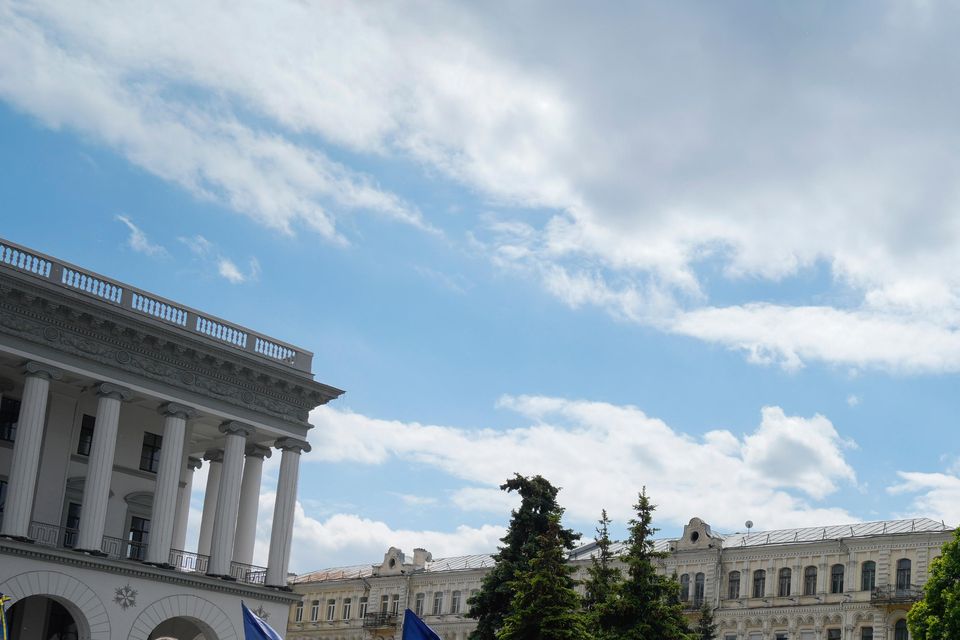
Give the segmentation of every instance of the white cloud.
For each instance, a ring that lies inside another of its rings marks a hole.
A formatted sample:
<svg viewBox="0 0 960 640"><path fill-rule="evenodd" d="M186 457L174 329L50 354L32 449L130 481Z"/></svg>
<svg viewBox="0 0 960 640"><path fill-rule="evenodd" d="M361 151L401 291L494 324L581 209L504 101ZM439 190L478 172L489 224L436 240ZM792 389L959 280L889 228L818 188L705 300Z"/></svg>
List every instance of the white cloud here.
<svg viewBox="0 0 960 640"><path fill-rule="evenodd" d="M912 511L905 515L940 519L954 527L960 520L960 477L954 474L944 473L910 472L898 471L901 482L887 489L893 495L908 494L914 495Z"/></svg>
<svg viewBox="0 0 960 640"><path fill-rule="evenodd" d="M255 257L249 258L248 269L245 273L235 261L222 254L217 245L200 234L190 237L179 237L178 240L187 247L198 260L209 268L215 268L218 275L222 277L232 284L241 284L259 279L261 268L259 260Z"/></svg>
<svg viewBox="0 0 960 640"><path fill-rule="evenodd" d="M847 405L851 407L855 407L860 405L861 401L860 397L854 394L847 395L846 401Z"/></svg>
<svg viewBox="0 0 960 640"><path fill-rule="evenodd" d="M217 261L218 274L233 284L239 284L245 282L247 278L239 269L233 261L225 257L220 257Z"/></svg>
<svg viewBox="0 0 960 640"><path fill-rule="evenodd" d="M409 506L425 506L434 505L438 502L435 497L401 493L392 493L405 504Z"/></svg>
<svg viewBox="0 0 960 640"><path fill-rule="evenodd" d="M127 245L135 251L150 256L162 256L167 254L166 250L163 246L150 242L145 232L136 225L133 222L128 216L122 215L117 215L114 219L125 225L129 231L129 235L127 241Z"/></svg>
<svg viewBox="0 0 960 640"><path fill-rule="evenodd" d="M394 457L439 469L464 483L452 496L452 503L465 509L507 513L512 505L510 496L501 495L497 485L513 473L542 474L563 489L560 499L571 519L585 524L595 520L602 506L622 522L631 516L637 491L645 484L659 505L658 518L676 525L684 522L698 514L720 529L733 529L749 517L766 526L779 527L853 521L857 519L843 509L815 505L843 484L855 484L855 473L842 455L849 445L823 415L806 418L786 416L778 407L766 407L755 430L742 438L721 429L693 439L634 407L538 396L504 396L498 406L518 413L529 425L501 431L451 427L375 419L345 410L321 407L311 415L318 446L304 462L343 461L380 465Z"/></svg>

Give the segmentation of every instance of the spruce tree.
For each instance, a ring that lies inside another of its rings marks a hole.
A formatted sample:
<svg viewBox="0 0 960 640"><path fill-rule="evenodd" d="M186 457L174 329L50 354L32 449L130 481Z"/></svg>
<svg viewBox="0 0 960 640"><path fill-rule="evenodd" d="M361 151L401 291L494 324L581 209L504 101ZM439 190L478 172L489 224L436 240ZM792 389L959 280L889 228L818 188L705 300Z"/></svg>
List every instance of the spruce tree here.
<svg viewBox="0 0 960 640"><path fill-rule="evenodd" d="M614 557L611 549L612 545L608 530L610 522L605 509L603 508L595 536L596 550L591 559L591 566L587 569L588 577L584 583L586 594L584 600L584 606L588 611L593 610L608 601L614 588L622 578L620 570L613 565Z"/></svg>
<svg viewBox="0 0 960 640"><path fill-rule="evenodd" d="M609 630L607 634L620 640L691 640L692 636L683 613L683 606L678 597L679 586L674 579L658 574L655 563L663 559L666 554L655 551L652 536L657 531L652 525L652 514L656 507L649 501L644 487L635 506L636 518L630 521L630 533L625 551L621 558L627 565L627 578L618 585L614 598L601 614L600 627Z"/></svg>
<svg viewBox="0 0 960 640"><path fill-rule="evenodd" d="M715 622L712 608L705 602L701 608L695 635L696 640L715 640L718 625Z"/></svg>
<svg viewBox="0 0 960 640"><path fill-rule="evenodd" d="M496 633L497 640L590 640L590 635L579 596L574 589L575 582L571 576L574 570L567 562L566 552L567 548L563 539L559 515L551 515L548 530L537 538L535 555L530 559L527 569L519 571L510 585L514 593L509 613L504 617L502 626Z"/></svg>
<svg viewBox="0 0 960 640"><path fill-rule="evenodd" d="M960 528L953 539L943 546L942 554L931 563L930 576L924 587L924 598L913 605L908 614L907 619L911 637L915 640L955 640L960 637Z"/></svg>
<svg viewBox="0 0 960 640"><path fill-rule="evenodd" d="M501 490L509 492L516 491L521 497L521 506L512 512L506 535L501 539L502 545L494 556L495 564L491 571L484 577L479 592L468 600L470 608L467 615L477 620L477 628L471 633L470 640L494 640L510 610L515 594L514 585L520 571L529 571L530 561L537 555L542 536L550 529L552 516L559 519L563 511L555 499L559 490L539 475L528 477L517 474L500 486ZM560 528L556 535L564 549L571 550L580 536L569 529Z"/></svg>

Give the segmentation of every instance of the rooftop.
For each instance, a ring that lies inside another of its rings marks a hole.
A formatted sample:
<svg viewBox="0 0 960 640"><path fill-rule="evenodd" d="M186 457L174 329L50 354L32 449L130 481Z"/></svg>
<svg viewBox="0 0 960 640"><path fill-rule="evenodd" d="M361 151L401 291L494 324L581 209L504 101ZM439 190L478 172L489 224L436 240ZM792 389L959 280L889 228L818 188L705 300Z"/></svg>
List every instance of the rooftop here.
<svg viewBox="0 0 960 640"><path fill-rule="evenodd" d="M149 322L159 323L171 329L242 352L255 359L275 365L280 365L311 376L312 352L287 343L129 285L0 238L0 270L26 275L51 285L88 298L93 303L122 310Z"/></svg>

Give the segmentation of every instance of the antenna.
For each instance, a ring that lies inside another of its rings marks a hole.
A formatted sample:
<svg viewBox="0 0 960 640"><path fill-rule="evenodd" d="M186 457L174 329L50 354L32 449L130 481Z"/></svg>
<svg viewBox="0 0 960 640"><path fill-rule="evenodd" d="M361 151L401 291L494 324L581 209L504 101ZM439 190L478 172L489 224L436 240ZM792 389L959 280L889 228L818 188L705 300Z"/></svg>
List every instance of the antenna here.
<svg viewBox="0 0 960 640"><path fill-rule="evenodd" d="M750 531L754 525L754 524L752 520L747 520L745 523L745 527L747 528L747 532L748 536L750 535Z"/></svg>

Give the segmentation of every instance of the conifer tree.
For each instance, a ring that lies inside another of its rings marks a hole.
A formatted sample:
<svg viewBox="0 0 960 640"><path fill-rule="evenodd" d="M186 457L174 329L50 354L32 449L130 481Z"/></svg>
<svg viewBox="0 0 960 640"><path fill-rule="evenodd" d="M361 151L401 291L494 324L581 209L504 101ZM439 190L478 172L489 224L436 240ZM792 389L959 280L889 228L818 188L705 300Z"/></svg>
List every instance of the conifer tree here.
<svg viewBox="0 0 960 640"><path fill-rule="evenodd" d="M539 475L528 477L517 474L500 486L501 490L509 492L516 491L521 497L521 506L512 512L506 535L500 540L503 544L494 556L495 564L491 571L484 577L479 592L469 599L468 617L477 619L477 628L471 633L470 640L494 640L511 608L515 594L514 585L520 571L528 571L531 560L537 555L542 536L546 533L551 525L551 516L559 519L563 511L555 499L559 490ZM556 535L563 549L571 550L580 536L569 529L560 528Z"/></svg>
<svg viewBox="0 0 960 640"><path fill-rule="evenodd" d="M701 608L695 635L696 640L715 640L718 625L715 622L712 608L705 602Z"/></svg>
<svg viewBox="0 0 960 640"><path fill-rule="evenodd" d="M547 531L538 537L536 545L537 550L525 570L518 571L517 576L510 584L514 593L509 613L504 618L503 625L496 633L497 640L591 640L580 599L574 588L575 583L571 575L574 570L567 562L566 551L559 515L553 514Z"/></svg>
<svg viewBox="0 0 960 640"><path fill-rule="evenodd" d="M609 520L606 510L602 509L601 515L595 536L596 550L591 560L591 565L587 570L588 578L584 583L586 594L584 600L584 606L589 611L594 610L608 601L614 588L622 579L621 571L613 563L612 542L609 536Z"/></svg>
<svg viewBox="0 0 960 640"><path fill-rule="evenodd" d="M911 637L915 640L955 640L960 637L960 528L953 539L943 546L942 554L931 563L930 576L924 587L924 598L913 605L908 614L907 619Z"/></svg>
<svg viewBox="0 0 960 640"><path fill-rule="evenodd" d="M654 564L664 558L666 554L654 550L652 535L657 531L652 525L652 516L655 506L649 500L644 487L635 506L636 518L630 521L630 533L625 551L621 558L627 565L627 575L624 581L618 585L615 596L601 614L600 626L608 630L607 635L622 640L691 640L693 636L683 614L683 607L677 596L680 587L675 580L659 574Z"/></svg>

